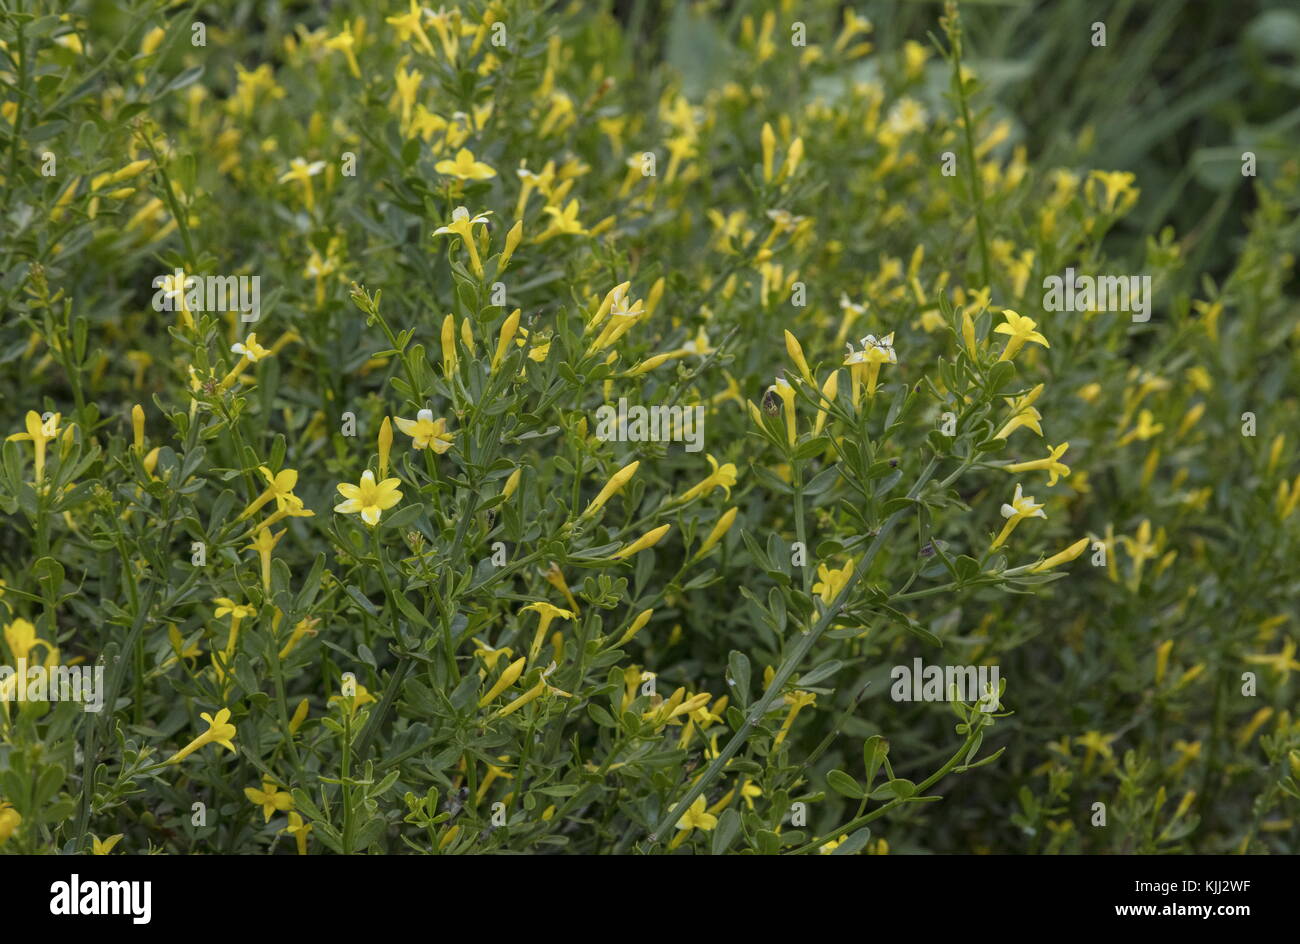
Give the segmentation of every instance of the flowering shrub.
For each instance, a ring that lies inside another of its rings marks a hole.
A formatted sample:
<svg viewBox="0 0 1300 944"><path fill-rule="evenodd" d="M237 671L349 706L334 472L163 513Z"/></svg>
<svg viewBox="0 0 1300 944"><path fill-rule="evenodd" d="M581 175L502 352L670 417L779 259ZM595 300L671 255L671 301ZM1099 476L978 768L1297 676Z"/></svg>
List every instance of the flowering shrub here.
<svg viewBox="0 0 1300 944"><path fill-rule="evenodd" d="M661 62L629 25L589 6L471 0L448 9L339 3L292 23L271 12L35 11L1 13L5 323L0 331L3 646L0 710L0 849L23 852L806 852L1295 852L1300 724L1290 713L1296 658L1297 445L1294 262L1299 173L1294 160L1262 163L1242 239L1207 261L1194 232L1117 237L1148 192L1083 146L1030 156L1026 129L996 109L954 6L909 39L881 43L867 18L827 2L665 10L677 51ZM1068 270L1141 279L1118 312L1098 294L1048 300L1047 280Z"/></svg>

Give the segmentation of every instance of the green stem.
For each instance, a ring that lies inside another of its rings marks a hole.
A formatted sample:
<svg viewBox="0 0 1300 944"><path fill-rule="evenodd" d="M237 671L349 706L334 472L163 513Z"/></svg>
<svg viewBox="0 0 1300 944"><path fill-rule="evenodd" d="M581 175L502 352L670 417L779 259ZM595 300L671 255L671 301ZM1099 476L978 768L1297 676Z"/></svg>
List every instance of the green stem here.
<svg viewBox="0 0 1300 944"><path fill-rule="evenodd" d="M766 691L747 713L741 727L681 800L674 804L649 838L652 843L668 833L697 797L701 795L748 739L749 734L767 712L801 662L848 601L857 584L870 569L876 555L891 531L902 518L906 509L901 509L892 514L882 525L857 567L837 596L824 610L812 628L801 637L793 652L785 660ZM907 496L915 499L933 475L939 461L937 456L931 457Z"/></svg>

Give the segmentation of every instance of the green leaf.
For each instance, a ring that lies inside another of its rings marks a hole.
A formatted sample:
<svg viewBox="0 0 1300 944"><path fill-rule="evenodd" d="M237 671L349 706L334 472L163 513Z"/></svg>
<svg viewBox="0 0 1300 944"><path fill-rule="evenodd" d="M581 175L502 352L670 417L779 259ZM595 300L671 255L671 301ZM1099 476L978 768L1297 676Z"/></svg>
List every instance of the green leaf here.
<svg viewBox="0 0 1300 944"><path fill-rule="evenodd" d="M842 770L832 769L826 776L827 784L836 792L855 800L861 800L867 794L854 778Z"/></svg>

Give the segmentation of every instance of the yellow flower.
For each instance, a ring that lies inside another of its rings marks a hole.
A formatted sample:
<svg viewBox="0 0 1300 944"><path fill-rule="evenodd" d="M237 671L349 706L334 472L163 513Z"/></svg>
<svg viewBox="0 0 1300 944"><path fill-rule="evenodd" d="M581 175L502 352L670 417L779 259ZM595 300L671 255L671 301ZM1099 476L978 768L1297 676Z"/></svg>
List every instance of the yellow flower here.
<svg viewBox="0 0 1300 944"><path fill-rule="evenodd" d="M224 650L224 654L227 665L234 652L239 636L240 626L243 619L253 617L256 613L256 609L251 606L238 604L229 598L224 597L213 600L217 605L215 615L218 619L229 614L231 618L231 626L227 644Z"/></svg>
<svg viewBox="0 0 1300 944"><path fill-rule="evenodd" d="M12 656L15 660L22 659L27 659L32 649L39 645L45 648L47 652L52 648L46 643L37 637L35 626L27 620L20 617L4 626L3 635Z"/></svg>
<svg viewBox="0 0 1300 944"><path fill-rule="evenodd" d="M1011 360L1026 342L1036 343L1050 349L1050 345L1044 336L1036 330L1037 324L1033 319L1023 316L1012 310L1006 308L1003 313L1007 320L993 329L995 333L1009 335L1008 340L998 360Z"/></svg>
<svg viewBox="0 0 1300 944"><path fill-rule="evenodd" d="M615 646L621 646L633 638L648 624L654 613L654 609L647 609L639 613L628 628L615 644Z"/></svg>
<svg viewBox="0 0 1300 944"><path fill-rule="evenodd" d="M872 335L868 335L861 339L862 350L855 351L850 343L848 347L848 353L844 363L851 368L851 376L853 383L853 404L857 405L860 388L865 379L868 398L874 398L876 392L879 370L883 364L897 364L897 356L893 344L893 332L879 339Z"/></svg>
<svg viewBox="0 0 1300 944"><path fill-rule="evenodd" d="M712 831L717 825L717 817L707 812L706 799L701 794L692 804L677 822L676 828L680 830L688 830L696 828L706 831Z"/></svg>
<svg viewBox="0 0 1300 944"><path fill-rule="evenodd" d="M315 636L321 618L304 617L294 627L278 655L281 660L285 659L301 641L305 637L309 635ZM301 706L305 718L306 704L305 698Z"/></svg>
<svg viewBox="0 0 1300 944"><path fill-rule="evenodd" d="M286 791L281 791L274 782L264 779L260 790L252 787L245 788L244 792L248 799L256 806L260 806L264 814L264 821L268 823L274 811L286 812L293 808L293 800L291 794Z"/></svg>
<svg viewBox="0 0 1300 944"><path fill-rule="evenodd" d="M304 503L292 492L296 486L299 473L292 469L284 469L277 473L272 473L268 467L262 466L258 469L268 483L268 487L243 510L236 520L241 520L255 513L274 498L278 510L300 510Z"/></svg>
<svg viewBox="0 0 1300 944"><path fill-rule="evenodd" d="M1074 742L1086 749L1083 765L1084 772L1089 771L1096 755L1100 754L1108 760L1113 759L1113 751L1110 745L1117 739L1118 735L1103 735L1100 731L1093 730L1087 732L1082 736L1075 738Z"/></svg>
<svg viewBox="0 0 1300 944"><path fill-rule="evenodd" d="M762 154L763 180L770 182L773 177L776 143L776 136L769 122L765 122L761 131L760 140Z"/></svg>
<svg viewBox="0 0 1300 944"><path fill-rule="evenodd" d="M408 13L386 17L385 21L396 29L399 42L405 42L413 36L418 40L421 48L429 55L434 55L435 51L422 27L423 9L418 0L411 0Z"/></svg>
<svg viewBox="0 0 1300 944"><path fill-rule="evenodd" d="M1134 428L1127 433L1119 440L1118 445L1123 446L1135 440L1146 441L1154 437L1164 430L1164 424L1154 423L1154 415L1150 409L1142 409L1139 413L1138 421Z"/></svg>
<svg viewBox="0 0 1300 944"><path fill-rule="evenodd" d="M1045 572L1063 564L1077 559L1084 551L1088 544L1088 538L1085 537L1074 543L1062 551L1031 567L1028 572L1033 573Z"/></svg>
<svg viewBox="0 0 1300 944"><path fill-rule="evenodd" d="M1130 585L1134 590L1141 582L1141 577L1146 561L1155 558L1159 552L1159 545L1151 540L1152 531L1149 519L1144 519L1138 528L1133 538L1124 536L1119 539L1133 560L1133 572Z"/></svg>
<svg viewBox="0 0 1300 944"><path fill-rule="evenodd" d="M1067 442L1055 447L1048 445L1049 454L1046 458L1009 464L1003 467L1007 472L1016 473L1038 470L1047 470L1049 474L1048 487L1055 484L1061 476L1070 476L1070 470L1068 466L1058 460L1069 449L1069 443Z"/></svg>
<svg viewBox="0 0 1300 944"><path fill-rule="evenodd" d="M813 586L813 592L819 596L823 603L828 605L832 603L846 585L853 572L854 561L851 557L844 566L838 569L830 568L824 563L819 563L817 574L818 580Z"/></svg>
<svg viewBox="0 0 1300 944"><path fill-rule="evenodd" d="M392 425L389 417L385 416L381 424L377 440L379 475L384 476L387 471L393 438Z"/></svg>
<svg viewBox="0 0 1300 944"><path fill-rule="evenodd" d="M472 270L476 276L482 278L484 273L473 230L474 225L485 225L489 222L486 213L471 217L467 208L461 206L454 209L451 222L435 230L433 236L454 235L459 236L470 257Z"/></svg>
<svg viewBox="0 0 1300 944"><path fill-rule="evenodd" d="M1136 179L1135 174L1129 172L1113 171L1109 172L1094 170L1089 176L1085 189L1086 196L1093 205L1109 214L1121 214L1127 211L1136 200L1139 192L1133 186ZM1099 198L1095 187L1098 183L1103 187L1104 197Z"/></svg>
<svg viewBox="0 0 1300 944"><path fill-rule="evenodd" d="M16 832L22 821L22 817L10 803L0 800L0 846L4 845L12 836Z"/></svg>
<svg viewBox="0 0 1300 944"><path fill-rule="evenodd" d="M138 402L132 408L133 447L137 454L143 454L144 448L144 438L145 416L143 408Z"/></svg>
<svg viewBox="0 0 1300 944"><path fill-rule="evenodd" d="M539 616L539 622L529 650L528 661L535 660L544 640L546 632L553 620L557 618L571 620L575 617L571 611L559 608L544 600L522 607L521 612L537 612Z"/></svg>
<svg viewBox="0 0 1300 944"><path fill-rule="evenodd" d="M228 723L231 713L229 709L223 708L214 717L206 713L201 713L199 717L209 725L208 729L171 757L164 763L169 764L179 763L194 752L211 743L215 743L233 752L235 748L231 740L237 733L235 725Z"/></svg>
<svg viewBox="0 0 1300 944"><path fill-rule="evenodd" d="M632 556L641 551L655 546L667 533L670 529L671 525L666 524L652 530L612 555L611 560L622 560Z"/></svg>
<svg viewBox="0 0 1300 944"><path fill-rule="evenodd" d="M490 365L490 371L494 372L508 351L511 344L514 340L519 327L521 315L521 309L516 308L505 320L499 333L497 344Z"/></svg>
<svg viewBox="0 0 1300 944"><path fill-rule="evenodd" d="M258 553L260 561L263 586L264 591L269 595L271 590L271 557L273 549L287 531L283 530L276 534L272 534L271 528L259 528L252 542L243 549L247 550L252 549Z"/></svg>
<svg viewBox="0 0 1300 944"><path fill-rule="evenodd" d="M1011 504L1002 504L1001 513L1007 520L1002 529L991 545L990 550L1000 548L1021 520L1031 517L1046 518L1042 504L1036 503L1032 496L1024 496L1022 492L1022 486L1017 484Z"/></svg>
<svg viewBox="0 0 1300 944"><path fill-rule="evenodd" d="M349 67L349 71L354 78L360 79L362 74L353 49L355 39L352 33L346 30L326 40L324 44L325 48L334 51L341 51L344 55Z"/></svg>
<svg viewBox="0 0 1300 944"><path fill-rule="evenodd" d="M778 397L782 402L788 445L793 447L797 439L797 431L795 411L795 404L796 394L792 385L783 377L777 377L773 385L765 393L765 403L773 396Z"/></svg>
<svg viewBox="0 0 1300 944"><path fill-rule="evenodd" d="M784 721L773 742L773 749L781 745L792 726L798 714L802 709L815 703L816 699L815 694L798 690L785 694L784 701L790 707L790 711Z"/></svg>
<svg viewBox="0 0 1300 944"><path fill-rule="evenodd" d="M123 834L115 834L102 841L92 835L92 854L98 856L105 856L110 854L112 850L123 837Z"/></svg>
<svg viewBox="0 0 1300 944"><path fill-rule="evenodd" d="M578 219L579 203L577 199L572 199L562 210L554 206L546 206L543 212L552 217L551 222L545 230L539 234L536 241L540 243L556 236L565 235L584 235L588 232Z"/></svg>
<svg viewBox="0 0 1300 944"><path fill-rule="evenodd" d="M480 699L478 703L480 708L485 707L515 682L522 673L527 661L526 658L521 657L508 665L499 678Z"/></svg>
<svg viewBox="0 0 1300 944"><path fill-rule="evenodd" d="M462 180L485 180L496 176L496 171L487 164L477 160L472 152L465 148L461 148L457 154L455 160L441 160L435 166L436 172Z"/></svg>
<svg viewBox="0 0 1300 944"><path fill-rule="evenodd" d="M312 825L306 824L299 813L290 811L288 815L289 825L279 832L294 835L298 854L303 855L307 854L308 835L313 829Z"/></svg>
<svg viewBox="0 0 1300 944"><path fill-rule="evenodd" d="M498 275L505 270L516 249L522 240L523 234L523 221L519 218L507 233L503 250L499 258L497 267Z"/></svg>
<svg viewBox="0 0 1300 944"><path fill-rule="evenodd" d="M394 419L399 430L413 439L413 446L417 449L431 448L436 454L442 454L448 451L453 443L454 435L446 431L446 418L440 418L435 421L431 410L425 409L419 411L414 421L398 417Z"/></svg>
<svg viewBox="0 0 1300 944"><path fill-rule="evenodd" d="M302 158L296 157L290 161L290 169L279 178L280 183L296 182L302 186L304 203L309 212L314 209L314 192L311 178L321 173L326 167L324 160L309 163Z"/></svg>
<svg viewBox="0 0 1300 944"><path fill-rule="evenodd" d="M826 421L830 404L834 402L838 392L838 385L839 371L835 370L830 373L822 387L822 399L814 422L813 433L814 438L820 435Z"/></svg>
<svg viewBox="0 0 1300 944"><path fill-rule="evenodd" d="M230 348L231 352L239 355L231 369L219 384L219 389L225 390L238 378L249 364L255 363L272 355L272 351L264 347L257 342L255 333L250 333L243 342L237 342Z"/></svg>
<svg viewBox="0 0 1300 944"><path fill-rule="evenodd" d="M400 501L402 494L399 489L400 479L394 477L385 479L376 484L372 471L367 469L362 474L359 484L341 483L336 487L345 500L334 507L334 511L345 514L359 513L365 523L371 526L378 524L382 511L393 507Z"/></svg>
<svg viewBox="0 0 1300 944"><path fill-rule="evenodd" d="M307 698L302 698L299 703L290 719L289 728L291 734L296 734L299 729L308 716L309 710L309 702Z"/></svg>
<svg viewBox="0 0 1300 944"><path fill-rule="evenodd" d="M730 529L738 513L738 508L733 507L722 515L694 555L694 560L702 557L712 549L726 534Z"/></svg>
<svg viewBox="0 0 1300 944"><path fill-rule="evenodd" d="M347 707L350 715L355 715L358 709L367 704L373 703L377 700L369 692L365 686L354 680L352 684L354 694L348 695L341 694L328 697L327 702L331 705L337 704Z"/></svg>
<svg viewBox="0 0 1300 944"><path fill-rule="evenodd" d="M1039 421L1042 415L1032 405L1044 389L1044 384L1040 383L1024 396L1016 398L1005 398L1010 406L1012 413L1011 417L994 438L999 439L1007 439L1012 432L1021 427L1027 427L1042 437L1042 430Z"/></svg>
<svg viewBox="0 0 1300 944"><path fill-rule="evenodd" d="M635 474L639 465L639 461L634 461L616 472L582 513L580 517L585 518L595 513L604 507L608 500L618 494L627 483Z"/></svg>
<svg viewBox="0 0 1300 944"><path fill-rule="evenodd" d="M1243 657L1248 662L1270 666L1274 671L1285 683L1292 671L1300 671L1300 663L1295 658L1297 646L1293 640L1287 639L1283 644L1282 650L1278 653L1271 655L1247 655Z"/></svg>
<svg viewBox="0 0 1300 944"><path fill-rule="evenodd" d="M816 384L799 341L789 330L785 330L784 335L787 352L791 358L803 379L815 388Z"/></svg>
<svg viewBox="0 0 1300 944"><path fill-rule="evenodd" d="M731 493L731 486L735 485L737 480L737 469L733 463L727 463L720 466L711 454L706 454L706 458L712 469L712 473L699 483L686 491L677 499L678 503L689 501L697 497L706 496L715 488L722 488L729 500Z"/></svg>
<svg viewBox="0 0 1300 944"><path fill-rule="evenodd" d="M45 464L47 444L58 437L61 414L54 414L45 422L36 411L28 411L25 417L26 432L13 434L8 437L6 441L33 441L35 454L34 477L37 484L41 483Z"/></svg>

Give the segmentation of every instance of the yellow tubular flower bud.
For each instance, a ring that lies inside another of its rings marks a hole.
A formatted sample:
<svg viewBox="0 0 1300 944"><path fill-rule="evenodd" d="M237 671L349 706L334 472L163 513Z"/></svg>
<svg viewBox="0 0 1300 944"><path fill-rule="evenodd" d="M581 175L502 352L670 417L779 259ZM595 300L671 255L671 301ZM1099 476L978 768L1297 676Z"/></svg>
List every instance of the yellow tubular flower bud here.
<svg viewBox="0 0 1300 944"><path fill-rule="evenodd" d="M665 279L661 276L652 286L647 296L645 303L645 310L644 317L648 319L653 314L662 298L665 287Z"/></svg>
<svg viewBox="0 0 1300 944"><path fill-rule="evenodd" d="M721 516L694 556L698 559L706 554L723 538L733 525L739 508L733 507Z"/></svg>
<svg viewBox="0 0 1300 944"><path fill-rule="evenodd" d="M773 177L774 160L776 143L775 134L770 124L765 122L762 129L761 136L762 160L764 182L770 182Z"/></svg>
<svg viewBox="0 0 1300 944"><path fill-rule="evenodd" d="M670 530L671 526L666 524L651 530L631 544L612 555L612 560L622 560L632 556L641 551L655 546Z"/></svg>
<svg viewBox="0 0 1300 944"><path fill-rule="evenodd" d="M1088 546L1088 538L1085 537L1072 544L1064 550L1029 569L1028 573L1037 573L1050 570L1065 563L1071 562L1080 556Z"/></svg>
<svg viewBox="0 0 1300 944"><path fill-rule="evenodd" d="M825 407L835 400L838 390L838 384L839 370L831 372L822 388L823 403ZM816 418L813 431L814 438L820 435L828 415L827 408L819 408Z"/></svg>
<svg viewBox="0 0 1300 944"><path fill-rule="evenodd" d="M638 614L628 629L619 639L614 646L620 646L629 641L641 631L653 616L654 609L647 609Z"/></svg>
<svg viewBox="0 0 1300 944"><path fill-rule="evenodd" d="M458 361L455 343L455 323L453 315L449 314L444 319L441 330L441 340L442 356L445 375L449 377L456 373Z"/></svg>
<svg viewBox="0 0 1300 944"><path fill-rule="evenodd" d="M804 380L815 388L816 384L799 341L789 330L785 330L784 335L786 350Z"/></svg>
<svg viewBox="0 0 1300 944"><path fill-rule="evenodd" d="M476 356L476 348L470 319L467 317L462 320L461 327L461 339L471 356Z"/></svg>
<svg viewBox="0 0 1300 944"><path fill-rule="evenodd" d="M501 361L509 350L511 344L518 330L521 314L521 309L516 308L505 320L501 328L495 351L491 363L491 371L495 372Z"/></svg>
<svg viewBox="0 0 1300 944"><path fill-rule="evenodd" d="M978 360L978 350L976 338L976 330L974 321L967 308L963 308L962 315L962 335L969 354L972 359Z"/></svg>
<svg viewBox="0 0 1300 944"><path fill-rule="evenodd" d="M615 473L579 517L588 517L599 510L626 485L635 474L640 462L635 461L625 466Z"/></svg>
<svg viewBox="0 0 1300 944"><path fill-rule="evenodd" d="M521 479L522 468L516 468L508 478L502 491L502 496L507 499L511 497L517 489Z"/></svg>
<svg viewBox="0 0 1300 944"><path fill-rule="evenodd" d="M484 707L491 702L517 680L525 667L526 659L521 657L509 665L491 688L479 700L479 708Z"/></svg>
<svg viewBox="0 0 1300 944"><path fill-rule="evenodd" d="M144 436L145 416L144 411L141 405L137 403L132 407L132 421L134 440L134 449L139 454L143 453L144 447Z"/></svg>
<svg viewBox="0 0 1300 944"><path fill-rule="evenodd" d="M514 225L507 234L504 248L498 263L498 275L505 270L515 250L521 242L523 235L523 222L521 218Z"/></svg>
<svg viewBox="0 0 1300 944"><path fill-rule="evenodd" d="M393 440L392 424L389 417L385 416L381 424L378 437L379 476L382 480L386 475L388 469L390 452Z"/></svg>

